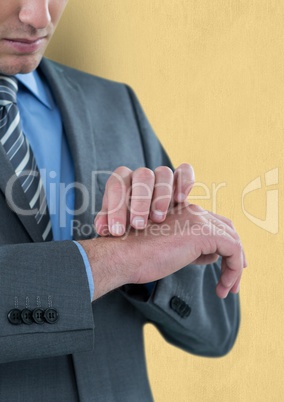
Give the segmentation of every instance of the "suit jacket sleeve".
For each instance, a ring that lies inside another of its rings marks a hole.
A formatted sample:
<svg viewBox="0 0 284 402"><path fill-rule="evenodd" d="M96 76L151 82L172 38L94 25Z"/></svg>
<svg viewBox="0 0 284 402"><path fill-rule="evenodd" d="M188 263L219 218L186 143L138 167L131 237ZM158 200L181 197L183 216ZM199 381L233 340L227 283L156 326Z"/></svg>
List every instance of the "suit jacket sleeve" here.
<svg viewBox="0 0 284 402"><path fill-rule="evenodd" d="M71 241L63 242L32 243L9 245L1 245L0 250L0 265L1 269L0 286L0 363L69 354L93 349L93 329L94 325L87 279L84 264L77 246ZM8 311L15 308L22 310L27 307L31 310L40 307L44 310L51 307L57 310L59 315L58 321L54 324L11 325L7 318Z"/></svg>
<svg viewBox="0 0 284 402"><path fill-rule="evenodd" d="M147 317L148 321L154 323L162 334L169 342L194 354L209 356L218 356L226 354L232 348L238 332L240 315L238 295L231 294L224 300L219 299L214 292L220 273L220 260L216 263L202 266L190 265L158 282L149 298L143 286L125 286L123 292L131 303ZM129 94L139 128L147 167L154 169L160 165L172 166L169 159L155 135L133 91L128 87Z"/></svg>

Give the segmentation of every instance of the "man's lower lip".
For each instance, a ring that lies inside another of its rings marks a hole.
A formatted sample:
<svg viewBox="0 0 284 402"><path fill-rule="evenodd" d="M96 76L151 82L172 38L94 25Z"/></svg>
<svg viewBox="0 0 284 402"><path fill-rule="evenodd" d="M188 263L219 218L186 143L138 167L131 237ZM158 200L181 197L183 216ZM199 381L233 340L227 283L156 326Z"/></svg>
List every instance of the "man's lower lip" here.
<svg viewBox="0 0 284 402"><path fill-rule="evenodd" d="M29 42L23 42L15 40L4 39L5 44L9 47L13 49L19 53L33 53L39 50L41 47L45 38L41 38L33 42L27 43Z"/></svg>

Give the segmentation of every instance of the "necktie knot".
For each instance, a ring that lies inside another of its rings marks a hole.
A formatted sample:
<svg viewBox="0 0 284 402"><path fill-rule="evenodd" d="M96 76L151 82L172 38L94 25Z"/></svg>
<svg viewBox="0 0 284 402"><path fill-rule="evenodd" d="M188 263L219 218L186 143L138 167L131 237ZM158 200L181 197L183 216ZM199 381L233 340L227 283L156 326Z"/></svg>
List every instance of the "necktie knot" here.
<svg viewBox="0 0 284 402"><path fill-rule="evenodd" d="M16 103L17 101L17 94L18 88L17 79L14 77L9 76L4 76L0 75L0 106L5 106L12 103Z"/></svg>

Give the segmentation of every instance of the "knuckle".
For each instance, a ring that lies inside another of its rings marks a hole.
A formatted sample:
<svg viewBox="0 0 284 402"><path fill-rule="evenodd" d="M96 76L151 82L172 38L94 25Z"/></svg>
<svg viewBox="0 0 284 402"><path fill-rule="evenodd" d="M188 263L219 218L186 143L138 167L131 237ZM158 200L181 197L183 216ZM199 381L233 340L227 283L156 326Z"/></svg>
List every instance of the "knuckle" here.
<svg viewBox="0 0 284 402"><path fill-rule="evenodd" d="M151 169L143 167L141 168L136 169L133 175L135 179L135 180L142 181L153 181L154 177L154 173Z"/></svg>
<svg viewBox="0 0 284 402"><path fill-rule="evenodd" d="M192 165L191 165L187 163L182 163L178 168L177 170L189 171L193 171L193 169Z"/></svg>
<svg viewBox="0 0 284 402"><path fill-rule="evenodd" d="M132 172L132 170L125 166L121 166L117 168L116 168L113 173L112 175L117 176L121 176L123 178L129 176Z"/></svg>
<svg viewBox="0 0 284 402"><path fill-rule="evenodd" d="M188 186L192 186L194 184L195 180L195 176L193 168L191 165L184 163L177 168L175 172L175 177L176 175L177 179L184 183L184 185Z"/></svg>
<svg viewBox="0 0 284 402"><path fill-rule="evenodd" d="M158 166L154 171L155 175L161 175L162 177L170 179L173 175L173 171L167 166Z"/></svg>
<svg viewBox="0 0 284 402"><path fill-rule="evenodd" d="M120 191L126 187L124 186L128 183L127 179L130 175L132 171L129 169L125 167L118 167L112 174L109 178L106 184L106 187L109 191L110 187L113 190L118 190Z"/></svg>
<svg viewBox="0 0 284 402"><path fill-rule="evenodd" d="M190 164L184 163L180 165L175 171L177 174L182 175L190 176L194 177L194 171L193 167Z"/></svg>

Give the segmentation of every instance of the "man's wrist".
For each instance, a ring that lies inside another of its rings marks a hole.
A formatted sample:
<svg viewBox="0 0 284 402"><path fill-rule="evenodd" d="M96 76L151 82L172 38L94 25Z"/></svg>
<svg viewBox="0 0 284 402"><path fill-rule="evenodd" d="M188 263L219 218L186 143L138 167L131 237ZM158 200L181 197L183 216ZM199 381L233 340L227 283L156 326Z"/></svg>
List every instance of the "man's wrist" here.
<svg viewBox="0 0 284 402"><path fill-rule="evenodd" d="M128 278L125 260L122 256L123 254L124 242L119 239L109 238L97 238L95 239L78 241L78 244L82 247L88 258L92 273L93 280L96 285L92 300L95 300L107 293L129 282L130 278Z"/></svg>
<svg viewBox="0 0 284 402"><path fill-rule="evenodd" d="M79 250L83 259L85 266L87 276L90 292L90 296L91 300L93 300L94 294L94 280L92 275L92 271L88 257L84 249L81 244L76 241L72 241L75 243Z"/></svg>

